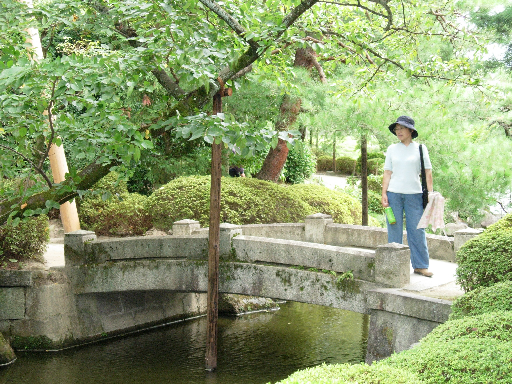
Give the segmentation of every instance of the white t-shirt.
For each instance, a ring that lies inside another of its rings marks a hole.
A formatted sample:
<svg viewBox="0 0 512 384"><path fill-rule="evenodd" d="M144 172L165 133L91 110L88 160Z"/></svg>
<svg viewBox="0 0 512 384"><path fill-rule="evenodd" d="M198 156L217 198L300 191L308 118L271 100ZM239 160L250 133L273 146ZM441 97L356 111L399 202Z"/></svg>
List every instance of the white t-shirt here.
<svg viewBox="0 0 512 384"><path fill-rule="evenodd" d="M389 146L386 153L386 157L384 166L384 170L388 170L392 172L388 188L389 192L408 194L422 193L420 174L421 172L421 167L419 147L418 143L412 142L407 146L400 142ZM422 145L424 165L425 169L432 169L428 151L425 145Z"/></svg>

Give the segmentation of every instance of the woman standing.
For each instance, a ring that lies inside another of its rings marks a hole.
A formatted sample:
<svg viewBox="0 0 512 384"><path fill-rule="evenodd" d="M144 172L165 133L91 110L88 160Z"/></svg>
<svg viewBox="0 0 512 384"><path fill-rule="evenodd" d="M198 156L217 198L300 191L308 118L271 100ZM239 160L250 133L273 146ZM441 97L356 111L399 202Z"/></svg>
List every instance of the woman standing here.
<svg viewBox="0 0 512 384"><path fill-rule="evenodd" d="M419 176L421 168L419 145L411 140L418 136L413 119L408 116L400 116L397 121L388 127L391 132L398 137L400 143L393 144L388 147L386 155L382 188L382 207L391 207L396 219L396 224L387 224L389 243L403 243L403 216L405 211L407 239L411 255L411 261L414 273L429 277L434 274L428 270L429 264L429 256L424 228L416 229L423 213L422 196L422 189ZM432 168L427 149L423 144L423 157L427 183L428 192L433 192Z"/></svg>

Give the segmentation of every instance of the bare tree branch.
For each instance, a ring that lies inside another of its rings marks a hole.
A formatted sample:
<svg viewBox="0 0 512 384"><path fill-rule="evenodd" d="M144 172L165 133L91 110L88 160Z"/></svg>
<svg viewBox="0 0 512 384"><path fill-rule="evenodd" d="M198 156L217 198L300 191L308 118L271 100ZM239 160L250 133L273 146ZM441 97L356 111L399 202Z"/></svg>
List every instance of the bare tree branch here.
<svg viewBox="0 0 512 384"><path fill-rule="evenodd" d="M236 79L240 78L244 76L248 73L252 71L252 64L250 65L236 73L232 78L232 79Z"/></svg>
<svg viewBox="0 0 512 384"><path fill-rule="evenodd" d="M47 110L48 116L48 124L51 132L44 154L40 160L38 168L42 168L44 161L48 158L51 146L55 137L55 131L53 123L53 116L52 111L54 103L55 88L58 80L56 78L53 82L52 87L50 99ZM51 187L51 182L50 185Z"/></svg>
<svg viewBox="0 0 512 384"><path fill-rule="evenodd" d="M393 14L391 9L388 5L386 0L367 0L370 2L374 3L383 7L386 11L386 13L381 13L374 10L361 4L360 0L355 3L345 3L333 1L321 1L319 2L330 4L349 7L357 7L377 16L387 19L387 24L384 30L389 30L389 29L393 23Z"/></svg>
<svg viewBox="0 0 512 384"><path fill-rule="evenodd" d="M42 176L47 184L50 188L52 187L52 183L51 181L42 169L40 168L35 164L27 157L23 154L16 150L8 146L1 144L0 143L0 147L12 152L23 158L23 159L31 165L33 169Z"/></svg>
<svg viewBox="0 0 512 384"><path fill-rule="evenodd" d="M26 210L34 210L40 208L44 208L46 201L54 201L60 204L60 205L78 196L78 190L86 190L93 186L97 181L107 174L112 166L117 164L113 162L110 164L104 164L92 163L82 170L78 175L80 182L76 184L70 179L58 184L53 185L49 190L41 192L24 199L17 198L10 200L6 200L0 201L0 225L5 224L12 213L18 211L12 217L13 219L17 217L22 218L23 214ZM61 186L73 186L75 191L71 192Z"/></svg>
<svg viewBox="0 0 512 384"><path fill-rule="evenodd" d="M152 73L160 84L170 95L177 99L182 97L187 93L178 85L177 81L173 80L163 69L159 68L153 68L151 71ZM116 26L116 30L125 37L127 38L129 43L132 47L137 48L143 46L143 45L135 39L138 35L137 32L126 23L117 23Z"/></svg>
<svg viewBox="0 0 512 384"><path fill-rule="evenodd" d="M370 78L365 81L357 91L353 93L353 95L357 94L359 92L363 89L374 79L378 72L380 72L380 68L381 68L383 64L380 64L375 70Z"/></svg>
<svg viewBox="0 0 512 384"><path fill-rule="evenodd" d="M238 72L254 62L263 54L267 47L261 47L257 48L250 46L247 51L243 54L233 66L232 68L228 67L225 68L218 74L224 83L233 77ZM277 41L291 25L293 25L298 18L317 3L320 1L318 0L302 0L301 3L291 10L283 19L278 32L273 36L273 40Z"/></svg>
<svg viewBox="0 0 512 384"><path fill-rule="evenodd" d="M238 35L244 38L247 32L243 26L235 19L222 8L219 4L214 1L206 0L198 0L205 6L216 14L220 18ZM246 42L252 46L257 48L259 45L254 39L246 40Z"/></svg>

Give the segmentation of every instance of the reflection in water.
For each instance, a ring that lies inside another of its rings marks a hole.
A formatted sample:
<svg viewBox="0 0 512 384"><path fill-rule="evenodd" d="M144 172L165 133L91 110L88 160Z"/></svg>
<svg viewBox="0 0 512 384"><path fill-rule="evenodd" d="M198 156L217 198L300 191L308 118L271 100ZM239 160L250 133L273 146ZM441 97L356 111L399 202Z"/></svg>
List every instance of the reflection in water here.
<svg viewBox="0 0 512 384"><path fill-rule="evenodd" d="M205 370L206 317L199 318L127 337L55 353L18 353L18 362L0 371L0 384L133 384L137 383L210 384L256 384L280 381L296 370L324 363L355 363L364 361L368 326L368 316L326 307L297 303L285 303L278 312L249 314L239 317L223 317L219 318L218 343L218 370L212 373Z"/></svg>

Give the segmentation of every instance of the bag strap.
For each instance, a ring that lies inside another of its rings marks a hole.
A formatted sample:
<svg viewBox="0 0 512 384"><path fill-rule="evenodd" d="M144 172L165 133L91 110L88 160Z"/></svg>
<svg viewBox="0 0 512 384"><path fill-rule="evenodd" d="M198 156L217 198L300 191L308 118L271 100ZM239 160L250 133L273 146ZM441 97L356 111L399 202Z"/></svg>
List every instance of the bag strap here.
<svg viewBox="0 0 512 384"><path fill-rule="evenodd" d="M420 144L419 147L420 154L421 170L421 177L422 189L423 191L427 190L426 175L424 164L422 146L422 144Z"/></svg>

